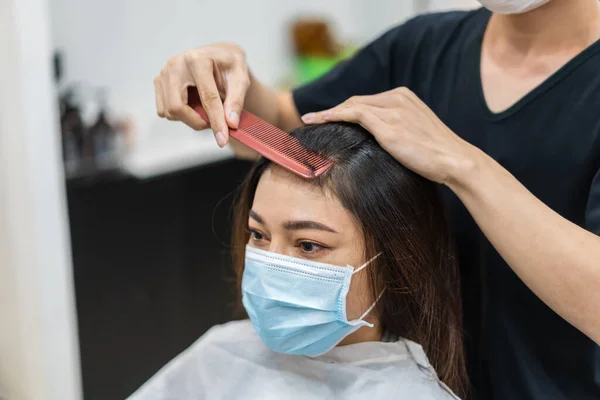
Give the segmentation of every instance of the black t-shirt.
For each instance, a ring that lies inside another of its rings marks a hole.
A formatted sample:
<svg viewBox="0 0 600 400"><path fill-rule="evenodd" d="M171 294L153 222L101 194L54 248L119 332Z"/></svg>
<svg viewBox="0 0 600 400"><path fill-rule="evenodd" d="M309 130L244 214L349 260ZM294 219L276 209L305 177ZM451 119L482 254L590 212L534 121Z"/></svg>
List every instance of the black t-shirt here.
<svg viewBox="0 0 600 400"><path fill-rule="evenodd" d="M509 171L538 198L565 218L600 235L600 40L578 55L538 87L504 112L492 113L484 100L480 77L480 56L483 35L491 13L484 9L475 11L432 14L417 17L389 31L323 77L293 92L295 103L301 114L333 107L354 95L374 94L402 86L410 88L458 135L484 151ZM463 277L463 304L470 378L474 387L474 398L506 400L531 399L600 400L600 347L555 313L530 291L488 242L458 198L447 189L441 188L456 238Z"/></svg>

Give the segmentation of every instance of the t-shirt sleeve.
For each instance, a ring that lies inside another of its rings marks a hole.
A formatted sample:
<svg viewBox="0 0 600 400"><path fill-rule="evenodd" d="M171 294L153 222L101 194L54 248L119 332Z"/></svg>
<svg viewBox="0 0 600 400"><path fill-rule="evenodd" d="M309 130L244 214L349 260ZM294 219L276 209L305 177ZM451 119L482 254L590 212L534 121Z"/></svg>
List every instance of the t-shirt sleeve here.
<svg viewBox="0 0 600 400"><path fill-rule="evenodd" d="M600 171L599 169L593 180L588 200L586 212L586 228L590 231L600 236Z"/></svg>
<svg viewBox="0 0 600 400"><path fill-rule="evenodd" d="M309 112L319 111L333 107L356 95L372 95L403 86L407 87L419 94L416 85L426 78L420 73L429 66L434 65L439 54L443 52L448 38L454 35L461 24L475 16L482 17L472 20L476 23L487 23L487 15L474 11L455 11L419 15L398 26L391 29L358 51L353 57L340 63L319 79L295 89L292 93L298 112L302 115Z"/></svg>
<svg viewBox="0 0 600 400"><path fill-rule="evenodd" d="M409 61L411 50L416 44L411 43L416 35L410 33L417 28L418 22L416 18L390 30L360 50L351 58L341 62L322 77L292 91L295 104L300 115L310 112L319 111L333 107L356 95L370 95L393 89L392 72L394 77L402 76L402 70ZM396 65L393 61L398 58L406 60L405 65Z"/></svg>

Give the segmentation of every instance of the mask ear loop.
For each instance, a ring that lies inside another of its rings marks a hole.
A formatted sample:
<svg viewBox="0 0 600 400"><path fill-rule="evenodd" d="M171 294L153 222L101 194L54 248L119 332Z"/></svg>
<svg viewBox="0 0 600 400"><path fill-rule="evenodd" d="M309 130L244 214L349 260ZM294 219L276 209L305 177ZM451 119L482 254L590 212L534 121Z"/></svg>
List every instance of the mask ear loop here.
<svg viewBox="0 0 600 400"><path fill-rule="evenodd" d="M374 308L384 293L385 291L385 289L383 289L371 306L359 317L359 320L363 320Z"/></svg>
<svg viewBox="0 0 600 400"><path fill-rule="evenodd" d="M353 275L357 273L366 267L373 261L379 257L382 253L381 251L380 253L379 253L371 259L369 260L357 269L352 273Z"/></svg>
<svg viewBox="0 0 600 400"><path fill-rule="evenodd" d="M359 317L359 320L363 320L374 308L382 296L385 291L385 289L384 288L381 292L370 307ZM366 267L372 262L379 257L382 253L383 252L380 252L360 267L353 272L354 275Z"/></svg>

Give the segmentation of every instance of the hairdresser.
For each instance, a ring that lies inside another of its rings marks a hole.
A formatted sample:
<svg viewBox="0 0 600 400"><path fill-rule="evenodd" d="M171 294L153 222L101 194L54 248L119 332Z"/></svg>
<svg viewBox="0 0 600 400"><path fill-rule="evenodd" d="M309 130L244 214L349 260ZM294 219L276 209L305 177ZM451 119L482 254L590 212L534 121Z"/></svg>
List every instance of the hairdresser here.
<svg viewBox="0 0 600 400"><path fill-rule="evenodd" d="M197 86L219 146L228 144L228 128L236 128L243 107L285 130L332 121L350 121L364 126L390 154L410 169L442 185L445 202L456 239L462 271L462 287L469 371L474 399L600 399L600 212L600 3L596 0L479 0L485 8L468 12L451 12L419 16L385 33L319 80L290 92L277 93L259 82L248 69L244 51L234 44L215 44L172 57L155 80L158 115L182 122L197 130L208 127L187 105L186 86ZM239 155L250 156L249 150L241 148Z"/></svg>

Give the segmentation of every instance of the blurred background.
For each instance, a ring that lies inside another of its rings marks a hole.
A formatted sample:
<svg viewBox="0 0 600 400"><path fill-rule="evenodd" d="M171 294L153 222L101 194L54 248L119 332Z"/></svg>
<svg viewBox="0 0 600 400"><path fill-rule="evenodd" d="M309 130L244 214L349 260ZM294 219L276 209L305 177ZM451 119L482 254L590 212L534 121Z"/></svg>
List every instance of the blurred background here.
<svg viewBox="0 0 600 400"><path fill-rule="evenodd" d="M0 240L0 400L36 399L123 399L213 325L237 318L229 252L230 214L234 191L245 175L250 164L232 158L232 151L218 148L210 132L195 132L182 125L157 118L155 111L153 79L171 55L218 41L234 41L245 49L251 70L262 81L276 88L290 88L311 81L391 27L421 12L477 7L475 0L263 0L247 1L171 0L0 0Z"/></svg>

